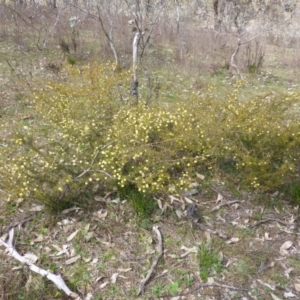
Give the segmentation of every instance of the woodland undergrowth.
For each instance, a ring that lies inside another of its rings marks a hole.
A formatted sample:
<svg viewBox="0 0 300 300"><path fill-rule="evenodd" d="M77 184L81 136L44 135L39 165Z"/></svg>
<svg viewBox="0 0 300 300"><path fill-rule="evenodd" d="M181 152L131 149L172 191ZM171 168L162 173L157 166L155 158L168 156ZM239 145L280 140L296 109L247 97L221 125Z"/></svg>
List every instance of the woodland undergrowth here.
<svg viewBox="0 0 300 300"><path fill-rule="evenodd" d="M58 81L37 82L32 90L30 105L32 116L31 120L16 121L9 123L10 133L3 141L0 160L0 187L9 202L21 199L43 203L50 207L61 207L74 201L78 196L93 190L96 185L115 187L131 186L145 194L167 193L176 194L191 188L191 184L203 177L205 182L212 179L229 180L237 185L251 190L272 191L299 181L300 122L297 117L300 92L288 92L277 95L270 94L249 99L240 96L242 88L247 82L237 80L221 98L216 87L212 85L202 88L201 93L189 92L188 98L185 91L184 100L169 104L164 103L159 97L151 102L140 99L137 106L127 93L130 80L129 73L125 71L117 73L111 64L102 65L66 66ZM2 124L2 131L9 125Z"/></svg>

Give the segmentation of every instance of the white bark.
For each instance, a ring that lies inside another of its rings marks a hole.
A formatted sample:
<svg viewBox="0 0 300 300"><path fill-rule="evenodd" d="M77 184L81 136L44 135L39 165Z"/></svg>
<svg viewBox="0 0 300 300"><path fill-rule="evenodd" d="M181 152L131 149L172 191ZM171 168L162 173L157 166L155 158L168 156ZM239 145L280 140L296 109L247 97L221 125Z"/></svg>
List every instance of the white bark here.
<svg viewBox="0 0 300 300"><path fill-rule="evenodd" d="M141 35L138 31L135 35L133 42L133 81L131 87L131 94L135 96L136 96L137 101L136 102L137 104L138 98L138 79L137 75L138 57L138 47Z"/></svg>
<svg viewBox="0 0 300 300"><path fill-rule="evenodd" d="M30 270L47 278L53 282L57 287L59 289L63 291L69 296L74 299L80 299L80 297L75 293L70 290L65 283L61 275L56 275L52 273L51 272L40 268L31 262L27 260L24 256L20 255L16 250L13 245L14 229L11 229L9 233L9 239L7 243L0 238L0 244L7 248L6 249L8 254L13 257L20 262L28 266Z"/></svg>

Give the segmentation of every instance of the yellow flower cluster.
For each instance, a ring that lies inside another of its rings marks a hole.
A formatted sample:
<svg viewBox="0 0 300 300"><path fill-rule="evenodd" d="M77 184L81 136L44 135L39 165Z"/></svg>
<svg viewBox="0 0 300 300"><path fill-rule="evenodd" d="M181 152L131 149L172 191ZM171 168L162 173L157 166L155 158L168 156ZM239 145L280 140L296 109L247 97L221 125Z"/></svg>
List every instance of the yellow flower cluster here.
<svg viewBox="0 0 300 300"><path fill-rule="evenodd" d="M260 189L273 189L286 182L299 171L300 143L300 123L297 112L300 93L294 93L265 97L257 97L246 101L240 95L240 89L245 83L240 81L233 85L226 95L220 96L215 86L211 86L199 95L195 93L184 93L184 100L167 106L157 102L147 105L141 100L138 105L133 106L121 100L128 93L129 79L128 73L115 73L110 65L93 66L87 65L79 69L67 67L64 81L47 83L42 91L38 90L33 91L32 104L35 110L36 120L24 128L21 124L17 129L15 135L5 141L7 145L0 160L0 188L7 191L8 199L20 197L33 198L42 202L59 201L64 197L74 197L85 189L89 189L92 184L106 179L121 186L132 184L144 193L169 192L175 193L187 189L196 178L196 173L205 174L207 178L215 176L228 176L251 188Z"/></svg>

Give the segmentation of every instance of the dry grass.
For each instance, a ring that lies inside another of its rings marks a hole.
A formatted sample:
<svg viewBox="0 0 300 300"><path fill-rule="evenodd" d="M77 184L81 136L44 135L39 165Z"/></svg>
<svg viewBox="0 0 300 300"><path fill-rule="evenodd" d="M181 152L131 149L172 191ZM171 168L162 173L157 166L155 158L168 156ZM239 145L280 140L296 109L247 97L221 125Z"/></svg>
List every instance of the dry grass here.
<svg viewBox="0 0 300 300"><path fill-rule="evenodd" d="M297 216L297 211L284 203L284 211L270 202L279 200L274 198L263 207L257 204L254 196L250 200L247 195L240 196L240 202L229 206L224 206L219 210L212 212L217 198L224 197L222 203L236 198L220 186L215 186L211 195L209 189L192 199L197 206L201 217L201 223L209 227L217 229L228 237L226 241L208 232L201 231L186 218L178 219L173 208L169 208L162 216L158 209L147 221L149 226L144 229L145 221L138 218L128 203L114 203L115 196L91 199L87 209L80 209L50 218L43 211L36 213L33 219L18 227L15 243L17 250L23 254L30 252L36 254L39 258L37 264L56 273L62 274L70 288L85 295L90 292L94 295L94 299L135 299L139 283L148 270L155 255L156 235L150 231L149 223L158 225L162 233L164 244L164 255L155 271L154 276L146 287L146 293L138 299L155 299L159 297L167 299L172 296L188 299L219 299L220 295L240 298L247 297L254 299L272 299L271 293L281 296L283 292L291 291L298 297L294 287L299 277L299 245L295 235L298 230L290 219ZM62 294L57 291L54 286L38 276L30 274L26 267L11 268L18 265L1 251L1 271L2 287L1 292L2 299L34 299L38 296L43 299L64 298ZM199 264L194 246L211 242L212 249L220 254L222 267L220 274L210 270L209 283L216 283L221 286L206 287L199 274ZM13 220L21 221L35 206L19 205L12 216L5 218L8 225ZM288 240L293 241L293 245L284 255L280 253L280 247ZM75 262L68 265L67 260L77 255L81 257ZM117 283L112 283L112 275L118 273ZM71 241L67 238L77 230L77 234ZM58 255L59 249L68 249L62 254ZM256 226L263 219L271 220ZM240 289L226 288L226 285ZM6 232L6 225L1 233ZM262 284L270 284L269 288ZM171 200L165 199L166 204Z"/></svg>
<svg viewBox="0 0 300 300"><path fill-rule="evenodd" d="M64 214L50 215L44 210L33 212L37 207L32 203L6 203L5 194L1 192L0 211L0 235L4 238L10 225L15 224L16 230L15 247L21 254L34 253L39 257L37 265L62 275L70 288L85 296L90 291L96 299L135 299L139 283L148 270L155 255L157 239L151 230L153 224L159 225L164 241L164 255L146 289L146 293L138 299L200 299L223 299L227 296L232 299L274 299L272 293L282 299L285 293L292 293L299 298L300 273L299 214L298 209L287 203L283 195L255 195L238 191L235 187L230 189L219 182L201 191L202 192L190 200L196 204L203 224L209 228L219 230L229 238L225 241L212 233L201 231L186 217L177 217L189 206L185 198L179 198L183 202L179 207L177 202L171 203L167 196L161 200L169 206L163 215L158 208L148 218L139 218L130 203L117 200L116 192L105 198L103 192L95 198L86 199L78 209ZM228 38L221 36L216 37L208 30L196 30L189 26L184 27L178 36L165 24L156 34L145 62L154 62L149 68L153 75L154 93L160 93L166 103L179 100L176 95L176 91L187 89L198 91L210 84L219 86L221 94L234 80L225 67L233 48L231 41L225 51L220 50ZM55 78L55 74L48 63L62 63L61 52L56 47L62 34L69 39L71 34L65 22L61 22L47 44L49 48L40 52L35 45L37 37L35 31L27 36L28 26L20 21L18 35L12 35L10 18L2 17L1 38L3 42L0 51L0 113L3 126L0 132L0 139L10 134L13 129L9 126L12 119L18 119L22 121L30 115L31 111L27 103L31 83L34 78ZM250 77L244 93L248 96L297 88L299 55L296 50L267 45L263 73ZM0 252L0 298L4 300L27 299L68 299L45 279L33 274L26 268L7 256L2 246ZM108 44L99 38L99 27L91 19L85 20L81 28L84 34L80 35L78 58L91 59L99 55L99 48L104 58L111 56ZM211 270L209 284L216 283L220 286L204 286L199 271L199 262L193 248L201 243L211 243L213 249L219 253L223 269L219 274ZM126 66L130 54L129 29L124 27L124 32L118 32L116 38ZM222 206L219 210L212 211L215 206L233 200L240 200L235 204ZM293 241L292 246L280 254L280 247L287 241ZM147 80L142 77L141 92L147 94ZM66 263L69 258L79 255L79 259L71 265ZM126 20L120 17L117 26L124 26ZM20 225L16 225L30 215L32 219ZM48 21L53 23L55 16L49 12ZM112 284L112 276L118 272L117 282ZM77 230L77 234L71 241L66 240ZM60 250L67 249L64 253L57 255ZM73 14L71 10L64 20ZM1 10L2 16L6 16L6 12ZM190 250L191 254L181 257ZM241 289L235 290L224 285Z"/></svg>

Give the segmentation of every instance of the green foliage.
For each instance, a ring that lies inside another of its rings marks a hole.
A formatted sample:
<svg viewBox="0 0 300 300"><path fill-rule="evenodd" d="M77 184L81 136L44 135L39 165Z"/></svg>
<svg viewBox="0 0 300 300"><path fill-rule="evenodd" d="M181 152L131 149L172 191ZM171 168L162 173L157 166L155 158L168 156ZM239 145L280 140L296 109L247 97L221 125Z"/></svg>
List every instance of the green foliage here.
<svg viewBox="0 0 300 300"><path fill-rule="evenodd" d="M212 250L212 246L211 243L202 243L198 248L197 257L200 268L200 276L203 281L206 282L211 274L212 271L215 271L217 274L221 272L223 268L223 266L219 259L219 255L216 251Z"/></svg>
<svg viewBox="0 0 300 300"><path fill-rule="evenodd" d="M0 186L7 192L8 200L19 198L30 198L46 204L52 209L63 209L71 205L85 190L89 189L93 184L102 180L108 175L99 170L99 161L101 161L101 150L112 145L105 144L106 136L114 115L122 105L119 98L124 89L122 85L127 79L127 74L116 74L113 70L113 66L109 64L102 66L92 66L88 65L82 68L66 67L64 77L57 82L51 82L45 83L43 88L34 90L32 96L32 112L35 116L34 121L24 126L16 122L12 125L16 131L6 139L0 162Z"/></svg>
<svg viewBox="0 0 300 300"><path fill-rule="evenodd" d="M163 284L159 283L154 284L151 288L152 293L155 297L159 297L162 296L164 289L164 288Z"/></svg>
<svg viewBox="0 0 300 300"><path fill-rule="evenodd" d="M157 204L155 200L148 195L144 193L137 191L132 191L128 196L129 201L132 205L136 213L141 219L145 219L150 218L153 212L157 207Z"/></svg>
<svg viewBox="0 0 300 300"><path fill-rule="evenodd" d="M221 98L218 89L214 86L209 86L199 95L192 92L180 95L184 100L167 105L157 102L148 105L141 99L138 105L131 105L124 95L128 94L129 77L126 72L115 72L111 64L98 66L66 67L58 82L46 82L42 90L38 86L32 93L31 105L34 116L33 121L25 124L14 123L14 132L3 141L0 163L0 188L7 193L8 199L29 198L46 204L53 209L63 209L71 205L82 195L87 195L99 181L122 187L131 186L135 189L131 196L134 209L141 216L149 215L152 203L146 194L166 192L176 194L188 188L195 181L197 172L203 174L208 178L216 177L229 178L234 183L248 188L270 191L294 181L299 170L300 138L300 122L298 116L298 101L300 93L290 93L245 99L239 92L245 83L238 80Z"/></svg>
<svg viewBox="0 0 300 300"><path fill-rule="evenodd" d="M123 187L119 187L119 194L121 199L127 199L129 204L131 205L139 219L139 225L144 228L151 228L151 219L153 214L158 207L157 202L148 194L138 191L134 185L130 184L127 185Z"/></svg>
<svg viewBox="0 0 300 300"><path fill-rule="evenodd" d="M67 57L67 61L71 66L72 64L72 66L76 64L76 59L69 56Z"/></svg>
<svg viewBox="0 0 300 300"><path fill-rule="evenodd" d="M178 192L188 187L195 175L195 171L206 173L216 173L220 175L233 174L236 181L254 189L271 190L288 181L293 177L299 167L299 144L300 140L299 121L292 108L297 106L298 93L277 96L259 97L249 100L239 99L239 90L243 83L238 81L223 99L215 99L215 87L210 87L200 96L191 93L190 100L167 106L155 104L150 107L141 104L118 112L114 118L114 123L109 131L107 143L115 142L113 148L101 151L105 158L101 167L114 175L121 187L129 183L134 183L140 191L147 192L163 191L168 192Z"/></svg>
<svg viewBox="0 0 300 300"><path fill-rule="evenodd" d="M292 196L293 200L296 204L300 204L300 185L297 181L297 183L292 183L290 186L290 192Z"/></svg>
<svg viewBox="0 0 300 300"><path fill-rule="evenodd" d="M175 282L169 284L164 287L165 292L166 292L171 295L174 296L182 291L182 289L181 289L179 284L176 280Z"/></svg>

